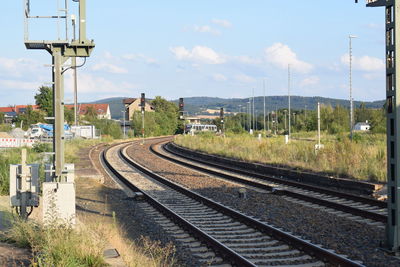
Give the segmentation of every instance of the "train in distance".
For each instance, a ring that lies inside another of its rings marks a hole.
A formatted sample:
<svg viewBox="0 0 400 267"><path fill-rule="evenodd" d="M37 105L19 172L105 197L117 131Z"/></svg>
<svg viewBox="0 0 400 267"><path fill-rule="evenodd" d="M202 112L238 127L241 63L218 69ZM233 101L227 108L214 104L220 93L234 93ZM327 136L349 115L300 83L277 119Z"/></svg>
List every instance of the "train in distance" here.
<svg viewBox="0 0 400 267"><path fill-rule="evenodd" d="M188 124L186 125L185 126L185 133L189 133L194 132L192 133L207 132L217 132L217 127L216 125L202 124Z"/></svg>

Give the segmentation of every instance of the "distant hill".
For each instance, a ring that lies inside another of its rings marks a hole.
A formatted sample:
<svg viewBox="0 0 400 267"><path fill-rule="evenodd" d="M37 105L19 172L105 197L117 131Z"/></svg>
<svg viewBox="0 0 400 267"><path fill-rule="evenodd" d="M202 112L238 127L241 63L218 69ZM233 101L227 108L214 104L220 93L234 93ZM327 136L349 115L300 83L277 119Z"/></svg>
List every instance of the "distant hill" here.
<svg viewBox="0 0 400 267"><path fill-rule="evenodd" d="M238 112L241 105L242 112L245 111L244 107L246 107L249 100L248 98L233 98L229 99L210 97L190 97L184 98L185 106L185 110L189 112L190 115L200 114L204 113L207 109L218 109L222 107L228 112ZM318 97L313 97L291 96L291 108L294 110L308 109L309 110L315 110L319 101L322 104L334 106L338 105L349 108L349 100ZM113 119L118 119L122 118L122 111L124 108L122 101L125 97L113 97L115 98L110 98L98 100L90 103L106 103L110 105L110 109ZM288 100L287 96L266 96L266 110L271 110L287 108L288 104ZM365 104L367 108L382 108L385 102L384 100L370 102L354 101L354 107L358 107L361 103ZM263 110L263 96L255 97L255 109L260 112ZM178 100L171 100L175 103L178 104Z"/></svg>

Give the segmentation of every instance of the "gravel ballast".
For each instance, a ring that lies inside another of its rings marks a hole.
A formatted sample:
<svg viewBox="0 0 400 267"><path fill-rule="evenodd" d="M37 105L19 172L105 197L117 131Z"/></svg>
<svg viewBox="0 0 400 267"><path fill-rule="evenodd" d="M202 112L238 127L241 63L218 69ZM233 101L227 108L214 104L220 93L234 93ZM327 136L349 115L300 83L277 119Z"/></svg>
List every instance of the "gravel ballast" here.
<svg viewBox="0 0 400 267"><path fill-rule="evenodd" d="M193 171L157 157L148 150L150 141L143 146L131 146L127 151L129 156L158 174L187 187L203 195L268 223L299 236L316 244L321 244L326 248L334 250L338 253L346 255L351 259L361 261L368 266L400 266L400 260L394 257L385 254L379 247L380 242L386 237L383 229L357 222L325 212L319 209L308 207L288 201L284 197L248 189L247 199L238 198L238 190L244 186Z"/></svg>

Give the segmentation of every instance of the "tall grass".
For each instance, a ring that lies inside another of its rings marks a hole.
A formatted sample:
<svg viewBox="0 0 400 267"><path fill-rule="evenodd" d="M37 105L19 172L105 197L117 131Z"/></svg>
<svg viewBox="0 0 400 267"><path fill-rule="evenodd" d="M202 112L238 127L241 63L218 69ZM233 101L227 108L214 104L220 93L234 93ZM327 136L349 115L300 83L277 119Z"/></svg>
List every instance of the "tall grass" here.
<svg viewBox="0 0 400 267"><path fill-rule="evenodd" d="M377 181L382 182L386 181L386 149L385 136L382 134L357 134L352 143L347 136L324 135L322 141L325 147L316 153L314 146L316 142L304 140L291 140L290 144L285 144L283 136L267 138L259 140L247 134L239 135L229 135L225 138L213 135L205 134L206 135L188 136L180 136L174 141L178 144L193 149L213 154L236 158L247 161L252 161L271 164L282 165L295 168L320 172L325 172L335 176L350 177L361 180ZM309 133L306 137L310 137Z"/></svg>
<svg viewBox="0 0 400 267"><path fill-rule="evenodd" d="M94 267L107 266L103 258L103 251L106 243L103 237L99 233L84 228L74 229L67 226L45 226L29 221L17 220L8 235L9 239L15 242L18 246L31 248L33 255L32 266L83 266Z"/></svg>

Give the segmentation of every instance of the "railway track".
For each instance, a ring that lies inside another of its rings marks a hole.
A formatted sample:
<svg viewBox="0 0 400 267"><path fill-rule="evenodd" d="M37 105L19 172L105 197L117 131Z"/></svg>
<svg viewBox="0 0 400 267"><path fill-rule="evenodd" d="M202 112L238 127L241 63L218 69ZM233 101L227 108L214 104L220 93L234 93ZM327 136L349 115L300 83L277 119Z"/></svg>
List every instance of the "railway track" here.
<svg viewBox="0 0 400 267"><path fill-rule="evenodd" d="M151 146L150 150L158 156L183 166L187 167L245 185L264 190L285 196L286 200L317 208L323 209L328 212L360 222L379 227L384 228L387 218L386 202L376 200L346 193L335 191L324 188L278 178L260 173L201 159L195 155L184 153L180 150L174 149L173 145L164 141ZM162 149L158 149L161 145Z"/></svg>
<svg viewBox="0 0 400 267"><path fill-rule="evenodd" d="M126 152L127 144L120 144L111 147L102 153L102 158L105 165L124 186L140 195L154 208L198 240L214 251L216 255L200 249L197 251L203 251L204 257L210 266L226 263L236 266L285 266L289 265L300 266L361 266L359 262L352 261L342 256L271 226L202 196L156 174L128 157ZM207 260L207 253L210 254ZM220 256L221 260L215 255Z"/></svg>

